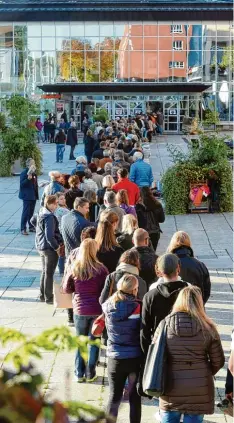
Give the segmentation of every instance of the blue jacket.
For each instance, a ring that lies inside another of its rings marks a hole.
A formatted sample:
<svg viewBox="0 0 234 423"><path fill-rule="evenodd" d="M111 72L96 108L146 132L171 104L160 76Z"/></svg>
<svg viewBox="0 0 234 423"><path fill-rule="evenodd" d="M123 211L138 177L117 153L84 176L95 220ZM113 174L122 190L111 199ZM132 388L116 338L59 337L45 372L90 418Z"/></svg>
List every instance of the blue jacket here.
<svg viewBox="0 0 234 423"><path fill-rule="evenodd" d="M129 179L133 182L140 187L146 186L150 187L151 186L154 179L153 176L151 165L143 161L143 159L138 159L136 162L131 165Z"/></svg>
<svg viewBox="0 0 234 423"><path fill-rule="evenodd" d="M37 250L42 251L49 249L50 250L57 250L60 244L63 244L63 240L59 230L59 226L58 221L55 215L46 208L42 207L39 212L37 219L36 230L36 235L35 242Z"/></svg>
<svg viewBox="0 0 234 423"><path fill-rule="evenodd" d="M87 167L86 165L81 163L82 164L78 164L77 163L76 168L71 171L71 176L76 174L76 172L84 172Z"/></svg>
<svg viewBox="0 0 234 423"><path fill-rule="evenodd" d="M28 169L26 168L21 172L20 177L20 182L19 197L21 200L30 201L34 201L38 200L39 196L38 195L38 189L37 178L36 174L32 174L32 179L28 179Z"/></svg>
<svg viewBox="0 0 234 423"><path fill-rule="evenodd" d="M58 192L65 192L65 188L60 184L56 181L52 181L46 186L42 195L41 201L41 205L43 208L44 204L44 201L46 196L49 195L53 195L57 193Z"/></svg>
<svg viewBox="0 0 234 423"><path fill-rule="evenodd" d="M96 224L87 220L81 213L76 210L72 210L62 217L61 224L61 231L63 238L65 246L65 253L67 258L72 250L80 246L80 238L82 230L86 227L91 226L96 226Z"/></svg>
<svg viewBox="0 0 234 423"><path fill-rule="evenodd" d="M127 299L124 301L117 302L115 306L110 298L101 306L105 315L106 326L108 335L107 352L108 357L119 359L124 359L140 357L142 353L140 345L140 332L141 320L139 307L140 303L136 298L131 295L126 295Z"/></svg>

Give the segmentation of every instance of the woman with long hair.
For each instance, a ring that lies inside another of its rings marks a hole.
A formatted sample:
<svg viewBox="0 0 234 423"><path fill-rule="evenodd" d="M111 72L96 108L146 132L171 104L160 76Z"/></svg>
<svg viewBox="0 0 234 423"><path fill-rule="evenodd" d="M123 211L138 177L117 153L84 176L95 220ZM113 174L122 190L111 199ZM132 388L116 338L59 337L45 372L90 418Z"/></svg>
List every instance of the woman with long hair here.
<svg viewBox="0 0 234 423"><path fill-rule="evenodd" d="M98 251L97 256L100 261L108 268L109 272L113 272L115 270L120 257L123 252L123 250L119 245L116 240L115 232L118 226L119 220L118 216L116 213L109 211L103 211L100 216L100 219L98 224L97 231L95 239L97 243L98 247Z"/></svg>
<svg viewBox="0 0 234 423"><path fill-rule="evenodd" d="M112 293L116 292L117 288L118 281L126 274L131 274L135 276L138 280L138 289L137 298L142 300L147 291L147 286L145 281L139 276L140 264L139 254L135 247L124 252L121 256L117 267L115 271L108 275L105 281L105 284L100 296L99 301L102 305L108 298L110 292L110 288L112 285Z"/></svg>
<svg viewBox="0 0 234 423"><path fill-rule="evenodd" d="M138 203L137 203L135 207L137 215L139 227L145 229L149 234L151 242L155 251L156 251L157 247L160 237L160 233L161 231L159 223L163 223L165 219L165 215L161 203L154 197L152 192L149 187L141 187L140 190L140 199Z"/></svg>
<svg viewBox="0 0 234 423"><path fill-rule="evenodd" d="M91 190L85 190L84 194L84 198L87 198L89 201L90 205L89 210L89 214L88 219L92 222L96 222L99 212L100 206L97 202L97 196L96 192L90 189Z"/></svg>
<svg viewBox="0 0 234 423"><path fill-rule="evenodd" d="M74 202L77 197L81 197L83 196L83 192L80 188L80 180L78 175L73 175L68 179L68 183L70 188L68 190L65 194L65 196L66 204L69 210L72 210L73 208Z"/></svg>
<svg viewBox="0 0 234 423"><path fill-rule="evenodd" d="M119 244L125 251L129 249L133 248L133 235L135 230L138 229L138 225L137 218L131 214L126 214L123 218L122 227L122 231L121 235L116 239Z"/></svg>
<svg viewBox="0 0 234 423"><path fill-rule="evenodd" d="M118 206L124 210L126 214L131 214L136 217L136 214L135 207L131 206L129 206L129 199L127 190L123 189L122 189L118 191L116 195L116 201Z"/></svg>
<svg viewBox="0 0 234 423"><path fill-rule="evenodd" d="M186 232L182 231L177 231L172 237L168 247L167 252L176 254L179 258L181 263L180 275L183 280L189 282L193 285L198 286L201 290L202 295L204 303L206 303L210 296L211 287L211 283L210 279L209 272L205 264L194 257L194 253L192 248L191 241L189 236Z"/></svg>
<svg viewBox="0 0 234 423"><path fill-rule="evenodd" d="M156 342L158 334L161 332L164 322L167 328L166 350L167 348L167 372L165 376L165 392L160 398L159 404L161 420L162 423L179 423L182 413L184 423L201 423L205 414L214 414L214 383L213 378L216 373L223 367L225 360L220 338L214 323L206 314L204 307L200 289L196 287L190 286L180 291L171 313L166 318L158 327L153 342Z"/></svg>
<svg viewBox="0 0 234 423"><path fill-rule="evenodd" d="M78 256L73 265L71 270L64 279L63 286L63 292L73 294L73 301L74 321L77 335L89 336L91 340L95 338L91 334L92 325L95 318L101 314L101 308L99 302L99 297L104 285L105 280L108 273L107 269L97 258L97 244L95 240L89 238L84 240L80 246ZM78 379L78 382L92 382L97 378L96 373L96 365L98 360L99 350L98 346L90 345L89 348L89 354L87 364L87 368L84 360L79 350L77 352L75 362L75 373Z"/></svg>
<svg viewBox="0 0 234 423"><path fill-rule="evenodd" d="M107 408L107 413L114 417L115 422L117 419L119 406L122 398L126 380L128 379L129 387L130 423L140 423L141 419L141 398L138 396L136 388L140 371L142 356L140 345L141 306L137 299L138 281L135 275L125 274L119 281L117 285L117 291L101 306L105 315L106 327L108 335L107 351L108 365L109 398Z"/></svg>

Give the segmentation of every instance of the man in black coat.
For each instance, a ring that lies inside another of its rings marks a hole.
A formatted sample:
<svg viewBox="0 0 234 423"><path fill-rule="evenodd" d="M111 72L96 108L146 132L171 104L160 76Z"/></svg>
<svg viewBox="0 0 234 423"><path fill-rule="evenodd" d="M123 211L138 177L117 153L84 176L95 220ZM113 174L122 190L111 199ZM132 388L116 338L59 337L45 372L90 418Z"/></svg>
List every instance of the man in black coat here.
<svg viewBox="0 0 234 423"><path fill-rule="evenodd" d="M77 144L77 132L75 122L73 122L72 121L71 126L68 130L67 135L67 140L66 144L71 146L69 160L74 160L76 159L74 155L74 151Z"/></svg>
<svg viewBox="0 0 234 423"><path fill-rule="evenodd" d="M101 141L100 144L100 148L99 148L93 152L92 158L98 158L99 160L103 158L104 156L104 151L106 148L106 143L105 141Z"/></svg>
<svg viewBox="0 0 234 423"><path fill-rule="evenodd" d="M34 228L30 221L33 215L35 208L36 202L39 198L38 193L38 187L35 162L32 158L28 158L26 162L26 169L23 170L20 175L20 182L19 197L23 202L23 207L21 219L21 231L22 235L28 235L27 228L27 223L29 227L29 232L35 232Z"/></svg>
<svg viewBox="0 0 234 423"><path fill-rule="evenodd" d="M144 355L146 356L154 334L156 329L161 321L170 313L180 291L189 285L189 283L182 281L179 276L180 268L180 262L178 258L175 254L168 253L161 256L157 262L157 267L163 278L163 282L159 282L156 288L149 291L143 298L142 317L142 325L140 339L141 337L141 345Z"/></svg>
<svg viewBox="0 0 234 423"><path fill-rule="evenodd" d="M139 276L144 279L147 285L147 291L151 284L156 281L157 277L155 271L155 267L157 256L154 250L149 245L149 235L147 231L143 229L138 229L134 231L133 239L133 243L135 247L139 254L140 262L140 271Z"/></svg>

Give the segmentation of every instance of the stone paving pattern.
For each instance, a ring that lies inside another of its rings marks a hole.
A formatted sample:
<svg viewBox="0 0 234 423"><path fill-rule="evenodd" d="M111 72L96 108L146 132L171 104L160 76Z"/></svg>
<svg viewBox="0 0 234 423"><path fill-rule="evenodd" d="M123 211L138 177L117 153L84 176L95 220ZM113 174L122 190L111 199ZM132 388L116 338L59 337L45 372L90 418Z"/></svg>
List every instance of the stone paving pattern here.
<svg viewBox="0 0 234 423"><path fill-rule="evenodd" d="M0 178L0 326L18 329L25 333L36 335L46 328L66 324L66 311L54 311L52 307L39 302L40 259L34 245L34 233L25 238L20 234L19 229L22 203L18 198L19 176L9 178ZM215 379L217 402L224 396L224 390L227 362L230 349L230 337L233 324L233 217L231 212L221 214L210 214L167 216L164 224L161 225L163 233L159 244L158 253L164 253L173 234L176 230L185 230L190 234L195 255L207 265L210 272L212 284L212 291L210 299L206 307L207 311L217 324L222 340L226 358L225 368L220 371ZM51 398L81 400L86 401L101 408L105 406L108 396L108 385L105 354L103 349L101 356L101 362L97 369L99 378L92 386L84 384L78 384L73 376L74 364L74 353L43 353L43 361L37 361L37 366L45 376L46 382L44 389L45 394ZM171 164L166 145L169 141L186 151L186 145L181 136L161 136L151 147L152 154L151 161L156 179L160 179L160 174ZM74 167L74 162L68 161L68 147L66 150L64 164L55 164L55 145L41 145L44 158L44 173L38 180L48 179L48 171L53 169L68 172ZM155 414L158 409L158 400L151 401L143 399L142 423L150 423L155 421ZM214 416L206 416L206 421L213 422L231 422L231 418L225 416L216 408ZM118 423L124 423L128 422L128 404L123 402L120 408ZM21 278L34 278L33 284L27 288L16 286ZM4 348L0 347L0 364L4 366L4 358L12 347ZM70 384L66 383L66 371L70 371ZM83 151L83 147L81 143L76 150L77 155ZM54 280L59 280L57 273Z"/></svg>

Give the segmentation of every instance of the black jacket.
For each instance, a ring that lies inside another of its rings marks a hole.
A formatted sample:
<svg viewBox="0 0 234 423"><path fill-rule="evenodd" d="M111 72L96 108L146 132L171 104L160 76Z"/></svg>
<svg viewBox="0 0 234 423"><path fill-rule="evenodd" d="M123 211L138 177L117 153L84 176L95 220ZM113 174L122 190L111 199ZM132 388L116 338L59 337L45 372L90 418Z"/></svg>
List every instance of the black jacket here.
<svg viewBox="0 0 234 423"><path fill-rule="evenodd" d="M157 277L155 271L155 267L156 261L158 256L157 256L152 248L148 246L143 246L141 247L136 247L137 252L138 251L140 259L140 271L139 275L146 281L147 286L147 290L148 290L150 285L157 280Z"/></svg>
<svg viewBox="0 0 234 423"><path fill-rule="evenodd" d="M77 197L82 197L83 195L83 191L77 188L70 188L65 194L65 196L66 204L69 210L72 210L74 202Z"/></svg>
<svg viewBox="0 0 234 423"><path fill-rule="evenodd" d="M84 150L86 155L91 156L92 156L93 153L95 148L96 142L94 138L90 136L87 136L87 134L84 138ZM95 155L94 157L96 157Z"/></svg>
<svg viewBox="0 0 234 423"><path fill-rule="evenodd" d="M141 346L144 353L146 355L148 351L151 341L156 329L161 321L170 313L179 293L181 289L182 289L189 285L183 281L177 281L173 282L167 282L159 284L156 288L151 290L145 295L143 300L142 315L141 342Z"/></svg>
<svg viewBox="0 0 234 423"><path fill-rule="evenodd" d="M137 215L139 227L145 229L149 234L152 233L157 233L161 232L159 223L163 223L165 220L165 216L163 208L161 204L154 204L156 205L152 208L148 208L144 205L142 204L136 204L136 207L135 207Z"/></svg>
<svg viewBox="0 0 234 423"><path fill-rule="evenodd" d="M108 275L105 281L105 284L100 296L99 300L100 304L102 304L108 299L111 285L111 282L114 281L113 283L113 287L111 295L117 291L117 284L120 279L127 273L130 274L134 274L138 280L139 285L138 292L138 299L142 300L147 291L147 287L146 283L141 277L137 275L137 268L134 266L122 263L116 270L116 271Z"/></svg>
<svg viewBox="0 0 234 423"><path fill-rule="evenodd" d="M109 251L102 249L98 251L97 256L98 260L106 266L109 272L110 273L115 271L118 264L120 258L124 251L120 246L114 246L113 249L109 250Z"/></svg>
<svg viewBox="0 0 234 423"><path fill-rule="evenodd" d="M210 297L211 285L209 273L207 268L204 263L201 262L197 259L194 256L193 250L190 247L182 246L171 251L178 256L181 262L181 268L180 275L183 280L188 282L200 288L202 293L204 303L206 303Z"/></svg>
<svg viewBox="0 0 234 423"><path fill-rule="evenodd" d="M122 247L124 251L128 251L126 250L133 248L133 237L134 231L132 234L122 233L117 239L118 244Z"/></svg>
<svg viewBox="0 0 234 423"><path fill-rule="evenodd" d="M98 158L99 160L103 158L104 156L103 154L104 150L105 149L101 148L99 149L93 152L95 153L92 154L92 158Z"/></svg>
<svg viewBox="0 0 234 423"><path fill-rule="evenodd" d="M71 146L72 147L73 147L77 145L77 132L76 128L72 127L71 126L68 130L67 135L67 145Z"/></svg>

